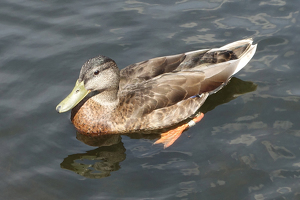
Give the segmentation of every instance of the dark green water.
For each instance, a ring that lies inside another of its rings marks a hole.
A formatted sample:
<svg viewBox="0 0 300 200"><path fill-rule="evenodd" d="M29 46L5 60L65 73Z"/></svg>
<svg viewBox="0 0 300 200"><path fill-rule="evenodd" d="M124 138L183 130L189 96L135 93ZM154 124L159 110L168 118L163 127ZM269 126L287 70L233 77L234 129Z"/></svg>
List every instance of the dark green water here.
<svg viewBox="0 0 300 200"><path fill-rule="evenodd" d="M300 5L297 0L231 1L222 0L200 1L185 0L181 1L58 1L2 0L0 4L0 149L0 199L205 199L210 200L229 199L300 199L300 193L300 113L300 67L300 30L299 15ZM170 55L194 50L221 46L227 43L252 36L258 45L256 54L250 63L232 79L229 85L218 93L210 97L201 110L206 113L202 121L184 133L170 148L164 149L159 145L152 145L158 137L151 135L118 136L91 141L79 136L76 140L76 132L69 119L71 113L57 114L54 107L72 90L82 65L88 59L101 54L113 58L121 68L133 63L159 56Z"/></svg>

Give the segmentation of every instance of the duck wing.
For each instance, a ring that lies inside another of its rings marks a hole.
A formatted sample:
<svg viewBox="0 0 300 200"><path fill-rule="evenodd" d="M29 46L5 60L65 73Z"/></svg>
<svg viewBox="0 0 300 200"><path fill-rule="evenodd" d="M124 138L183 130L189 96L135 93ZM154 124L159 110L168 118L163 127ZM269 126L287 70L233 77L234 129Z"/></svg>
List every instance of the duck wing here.
<svg viewBox="0 0 300 200"><path fill-rule="evenodd" d="M143 83L141 82L147 81L162 74L177 71L189 70L195 68L194 70L207 70L207 68L213 67L217 64L222 63L228 65L224 63L231 61L231 66L227 68L227 70L222 73L223 78L222 79L223 81L229 77L236 73L246 65L253 56L256 49L256 45L252 45L253 40L251 38L238 41L231 43L219 48L199 50L176 55L161 57L150 59L146 61L141 62L130 65L120 71L120 90L121 90L129 85L133 85ZM218 79L215 76L214 79Z"/></svg>
<svg viewBox="0 0 300 200"><path fill-rule="evenodd" d="M129 85L122 90L119 94L120 100L122 100L121 104L127 103L125 104L135 105L138 111L137 115L139 116L150 113L154 110L161 108L170 106L193 96L198 95L201 88L201 82L205 79L204 72L200 71L182 71L180 72L173 72L164 74L156 77L150 80L137 85Z"/></svg>
<svg viewBox="0 0 300 200"><path fill-rule="evenodd" d="M131 85L125 87L119 95L120 102L119 103L119 113L122 113L124 118L128 120L130 125L138 124L138 129L146 129L150 130L163 128L167 126L174 125L184 120L194 114L204 102L208 96L208 92L200 96L198 95L201 88L201 82L205 79L204 72L200 71L181 71L179 72L172 72L161 75L135 86ZM139 120L141 123L134 123Z"/></svg>
<svg viewBox="0 0 300 200"><path fill-rule="evenodd" d="M141 62L130 65L120 71L120 89L127 86L127 85L134 84L138 84L142 82L146 81L162 74L171 72L178 68L178 66L182 63L186 56L185 54L180 54L176 55L162 57L159 57L151 59Z"/></svg>
<svg viewBox="0 0 300 200"><path fill-rule="evenodd" d="M150 76L146 77L147 68L138 65L134 67L128 67L137 72L137 74L128 75L119 91L120 107L119 109L126 108L126 113L123 109L122 112L127 117L133 119L143 118L145 124L148 120L147 128L152 127L148 124L153 124L153 129L161 128L166 125L177 123L189 117L195 113L205 101L209 94L216 92L226 84L232 75L236 73L246 65L254 55L256 49L256 45L252 45L252 39L247 39L232 43L220 48L208 50L200 50L175 56L174 55L175 65L164 65L173 67L168 68L161 68L165 71L173 70L167 73L161 72L155 73L151 70ZM167 62L172 57L168 57L158 58ZM123 74L128 71L124 69ZM131 76L134 80L129 80ZM140 70L135 70L140 67Z"/></svg>

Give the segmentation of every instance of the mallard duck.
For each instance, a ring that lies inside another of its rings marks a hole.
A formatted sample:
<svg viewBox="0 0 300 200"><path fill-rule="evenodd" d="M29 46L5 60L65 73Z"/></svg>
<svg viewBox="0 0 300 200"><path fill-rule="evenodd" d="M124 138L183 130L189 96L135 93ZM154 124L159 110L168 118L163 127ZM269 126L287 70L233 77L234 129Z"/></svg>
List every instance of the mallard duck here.
<svg viewBox="0 0 300 200"><path fill-rule="evenodd" d="M160 139L154 143L163 143L165 147L169 146L180 136L183 131L202 119L204 113L196 114L209 95L216 92L224 86L230 79L235 74L243 68L251 59L255 53L257 45L252 45L253 39L246 39L237 41L218 48L198 50L176 55L155 58L145 61L130 65L120 71L116 64L112 59L101 55L97 57L90 59L82 66L79 77L73 90L55 109L60 113L65 112L72 109L71 116L71 120L75 127L81 134L95 136L109 134L127 134L133 132L140 132L158 130L173 127L186 120L187 122L179 126L162 134Z"/></svg>

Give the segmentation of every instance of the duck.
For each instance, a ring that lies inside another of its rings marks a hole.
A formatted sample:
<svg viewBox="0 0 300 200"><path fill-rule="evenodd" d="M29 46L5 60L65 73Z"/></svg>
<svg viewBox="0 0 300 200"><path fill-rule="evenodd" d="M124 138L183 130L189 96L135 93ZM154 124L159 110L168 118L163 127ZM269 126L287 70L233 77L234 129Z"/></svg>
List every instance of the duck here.
<svg viewBox="0 0 300 200"><path fill-rule="evenodd" d="M193 126L203 118L204 114L200 112L197 112L206 100L208 96L218 91L229 82L231 77L244 68L254 55L258 44L253 44L253 39L249 38L233 42L218 48L204 49L173 55L154 58L130 65L120 70L115 61L108 57L100 55L90 59L84 63L80 71L79 77L76 82L75 86L69 95L57 105L56 111L60 113L71 110L71 120L78 132L84 135L94 137L111 134L125 134L161 130L168 130L161 133L161 137L154 144L163 144L165 148L169 147L179 138L183 131Z"/></svg>

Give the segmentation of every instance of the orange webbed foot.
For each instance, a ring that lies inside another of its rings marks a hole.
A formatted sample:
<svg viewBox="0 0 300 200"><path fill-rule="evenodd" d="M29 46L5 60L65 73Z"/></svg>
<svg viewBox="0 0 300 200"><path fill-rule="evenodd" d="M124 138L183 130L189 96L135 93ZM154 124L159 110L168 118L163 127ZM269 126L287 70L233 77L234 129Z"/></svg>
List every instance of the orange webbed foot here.
<svg viewBox="0 0 300 200"><path fill-rule="evenodd" d="M170 146L179 138L183 131L190 127L194 125L202 119L204 115L203 113L199 113L201 114L190 121L190 122L177 127L178 128L173 129L161 134L161 138L154 143L155 144L160 144L160 143L164 144L164 148L166 148Z"/></svg>
<svg viewBox="0 0 300 200"><path fill-rule="evenodd" d="M185 129L188 128L188 124L184 124L180 126L174 129L173 129L161 134L161 138L154 143L154 144L158 144L160 143L164 144L164 148L166 148L172 145L180 136Z"/></svg>

